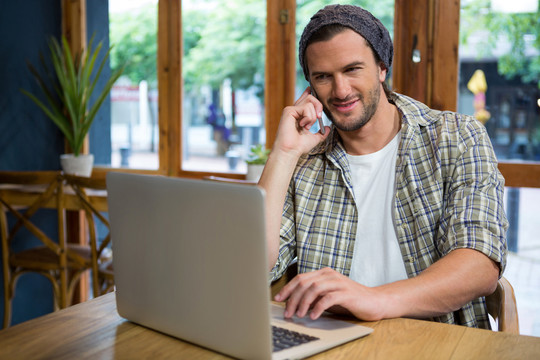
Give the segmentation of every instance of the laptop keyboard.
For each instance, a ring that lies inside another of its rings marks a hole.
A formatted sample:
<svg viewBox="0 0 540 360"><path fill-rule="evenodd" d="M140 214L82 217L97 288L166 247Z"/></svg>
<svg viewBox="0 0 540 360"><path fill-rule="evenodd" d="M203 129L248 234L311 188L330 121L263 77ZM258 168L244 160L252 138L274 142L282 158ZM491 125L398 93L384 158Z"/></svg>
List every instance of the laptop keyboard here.
<svg viewBox="0 0 540 360"><path fill-rule="evenodd" d="M319 338L293 331L283 328L275 326L272 326L273 342L273 352L277 352L288 348L306 343L311 341L318 340Z"/></svg>

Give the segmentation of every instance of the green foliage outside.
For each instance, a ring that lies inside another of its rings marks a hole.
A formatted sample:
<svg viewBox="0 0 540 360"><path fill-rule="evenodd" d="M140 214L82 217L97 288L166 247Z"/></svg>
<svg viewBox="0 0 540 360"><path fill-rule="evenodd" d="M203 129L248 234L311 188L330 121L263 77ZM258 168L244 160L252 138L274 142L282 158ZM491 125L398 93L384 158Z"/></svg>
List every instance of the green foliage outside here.
<svg viewBox="0 0 540 360"><path fill-rule="evenodd" d="M111 67L113 70L124 64L124 75L128 77L132 83L137 84L143 80L147 80L150 87L157 88L157 5L150 4L136 11L110 15L110 43L115 46L111 53Z"/></svg>
<svg viewBox="0 0 540 360"><path fill-rule="evenodd" d="M487 57L492 55L494 50L498 46L506 44L510 47L503 55L498 57L498 73L510 79L517 76L525 83L533 83L540 87L540 12L532 13L520 13L510 14L491 11L491 0L461 0L460 44L466 44L471 35L481 31L486 37L486 45L476 49L479 57Z"/></svg>
<svg viewBox="0 0 540 360"><path fill-rule="evenodd" d="M266 1L257 0L197 0L194 8L184 6L182 13L183 18L184 57L182 65L185 91L189 92L204 84L218 89L225 79L230 79L232 89L246 89L254 85L263 104L265 48ZM460 43L465 45L470 35L481 30L486 31L488 38L487 47L478 51L479 56L488 56L502 39L511 44L510 50L499 58L499 74L509 77L519 76L524 82L539 83L540 71L540 56L526 56L526 50L540 52L540 37L539 14L503 14L490 12L490 0L462 0ZM150 5L137 13L126 15L111 14L111 44L116 44L111 56L113 69L120 64L127 64L124 73L134 84L145 78L152 87L156 88L157 24L157 5ZM394 0L341 0L342 4L352 3L365 7L381 20L393 36ZM305 25L316 11L326 5L335 2L331 0L297 0L297 40ZM297 65L297 79L300 85L304 78L301 69Z"/></svg>
<svg viewBox="0 0 540 360"><path fill-rule="evenodd" d="M244 90L254 86L262 104L263 100L266 29L266 2L259 0L198 0L200 7L192 9L188 7L183 8L183 25L184 57L182 66L185 91L189 92L204 84L218 89L225 79L230 79L232 88ZM124 73L134 84L146 79L152 88L157 86L156 64L157 50L157 5L151 4L139 10L125 14L111 14L110 23L111 44L116 44L111 56L111 65L113 69L120 64L126 64ZM392 35L393 25L394 0L371 0L357 1L345 0L340 3L353 3L369 9L382 20ZM313 14L319 9L334 2L329 0L299 0L297 11L297 33L298 39L303 28ZM299 79L304 78L299 71ZM213 6L204 6L204 4L213 4Z"/></svg>
<svg viewBox="0 0 540 360"><path fill-rule="evenodd" d="M227 0L215 0L212 9L205 11L204 16L197 14L192 18L191 13L184 13L183 18L185 22L184 29L197 27L201 30L199 34L200 38L195 45L186 50L183 66L183 73L187 91L192 84L207 84L218 89L225 79L230 79L232 89L247 89L252 86L256 86L258 95L262 97L264 85L265 33L266 25L266 5L264 1L254 0L231 1ZM198 19L204 19L204 26L200 28L200 23L192 24ZM189 35L189 31L184 31L185 35Z"/></svg>

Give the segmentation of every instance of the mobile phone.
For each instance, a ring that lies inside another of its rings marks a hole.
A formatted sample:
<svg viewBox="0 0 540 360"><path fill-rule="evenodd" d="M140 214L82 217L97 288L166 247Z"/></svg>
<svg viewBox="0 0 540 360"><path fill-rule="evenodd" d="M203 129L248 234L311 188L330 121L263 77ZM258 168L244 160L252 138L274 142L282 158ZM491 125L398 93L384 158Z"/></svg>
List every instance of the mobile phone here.
<svg viewBox="0 0 540 360"><path fill-rule="evenodd" d="M322 120L322 119L323 118L318 116L317 118L321 134L325 135L325 127ZM319 100L319 99L311 83L309 83L310 87L311 94L317 99Z"/></svg>

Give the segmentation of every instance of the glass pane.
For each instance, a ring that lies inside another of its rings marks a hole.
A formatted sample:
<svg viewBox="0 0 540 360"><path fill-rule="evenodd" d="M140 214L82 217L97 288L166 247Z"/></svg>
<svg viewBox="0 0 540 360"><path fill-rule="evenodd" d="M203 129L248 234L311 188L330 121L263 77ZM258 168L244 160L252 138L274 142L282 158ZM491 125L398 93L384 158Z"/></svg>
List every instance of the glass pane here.
<svg viewBox="0 0 540 360"><path fill-rule="evenodd" d="M265 143L264 115L264 85L266 2L258 0L182 0L182 19L184 52L182 64L184 87L182 126L182 170L242 173L246 173L247 167L244 161L253 145Z"/></svg>
<svg viewBox="0 0 540 360"><path fill-rule="evenodd" d="M507 267L504 275L511 283L515 292L518 310L520 333L524 335L540 336L540 289L540 235L540 223L537 216L540 212L540 189L534 188L505 188L505 200L506 210L510 225L508 232L509 253Z"/></svg>
<svg viewBox="0 0 540 360"><path fill-rule="evenodd" d="M537 0L492 1L486 0L462 0L460 18L459 79L458 111L475 116L485 124L499 160L521 160L540 161L540 90L538 86L540 75L540 28L538 24L539 13ZM504 275L513 285L516 294L521 334L540 336L540 304L538 300L540 293L540 227L538 221L540 189L518 188L506 188L505 198L506 210L510 224L508 235L509 254L507 269Z"/></svg>
<svg viewBox="0 0 540 360"><path fill-rule="evenodd" d="M157 0L109 0L109 33L110 43L113 47L111 54L111 68L125 66L123 75L115 84L111 92L111 138L112 146L111 167L124 167L142 169L158 169L159 165L158 152L159 141L157 103L158 98L157 81Z"/></svg>
<svg viewBox="0 0 540 360"><path fill-rule="evenodd" d="M460 66L458 112L475 115L485 124L499 159L540 160L540 90L538 85L540 77L540 28L539 24L538 0L514 0L509 10L503 1L465 0L461 3L459 62ZM515 12L521 9L528 12ZM527 4L534 5L527 8Z"/></svg>
<svg viewBox="0 0 540 360"><path fill-rule="evenodd" d="M350 4L360 6L371 12L374 16L378 18L388 30L393 40L394 16L394 0L343 0L338 4ZM328 5L337 3L335 1L329 0L297 0L297 18L296 35L298 44L305 27L313 15L319 10ZM296 62L296 74L295 99L299 98L309 84L305 78L297 57ZM323 113L323 121L325 125L329 125L330 121ZM312 131L319 131L318 125L312 126ZM391 71L387 78L387 82L391 83Z"/></svg>

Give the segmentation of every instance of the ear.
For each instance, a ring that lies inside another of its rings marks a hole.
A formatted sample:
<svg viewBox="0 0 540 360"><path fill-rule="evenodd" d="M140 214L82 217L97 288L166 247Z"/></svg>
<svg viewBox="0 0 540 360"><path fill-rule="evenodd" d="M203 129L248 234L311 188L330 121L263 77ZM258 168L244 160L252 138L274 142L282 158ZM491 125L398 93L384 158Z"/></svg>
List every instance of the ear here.
<svg viewBox="0 0 540 360"><path fill-rule="evenodd" d="M384 82L386 78L388 71L388 70L385 65L381 62L379 64L379 80L382 82Z"/></svg>

